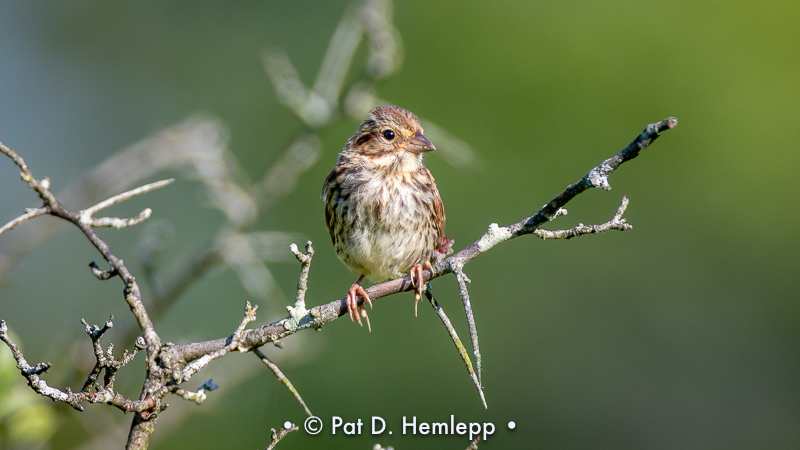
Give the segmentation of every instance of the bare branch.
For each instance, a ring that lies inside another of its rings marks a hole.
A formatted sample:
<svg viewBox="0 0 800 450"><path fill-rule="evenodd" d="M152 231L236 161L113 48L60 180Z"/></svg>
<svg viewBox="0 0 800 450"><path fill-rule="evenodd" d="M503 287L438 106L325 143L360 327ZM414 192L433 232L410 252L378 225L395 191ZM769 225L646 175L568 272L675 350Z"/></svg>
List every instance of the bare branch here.
<svg viewBox="0 0 800 450"><path fill-rule="evenodd" d="M314 255L314 251L311 241L307 241L305 248L306 254L300 253L295 243L290 245L290 250L301 263L301 274L298 282L296 300L294 309L305 310L305 295L308 288L307 284L311 261Z"/></svg>
<svg viewBox="0 0 800 450"><path fill-rule="evenodd" d="M455 329L443 309L438 303L433 296L431 288L429 284L425 294L434 309L447 330L466 366L471 379L472 379L478 391L482 403L485 408L488 408L480 381L476 375L466 350L457 334Z"/></svg>
<svg viewBox="0 0 800 450"><path fill-rule="evenodd" d="M178 383L190 380L193 375L214 360L222 357L233 350L238 350L243 353L249 351L250 347L244 347L241 342L241 338L247 324L256 320L256 311L259 306L252 306L248 300L245 307L245 315L242 321L228 341L227 345L215 351L193 361L185 366L183 370L174 374L173 377Z"/></svg>
<svg viewBox="0 0 800 450"><path fill-rule="evenodd" d="M0 153L7 155L22 171L20 175L23 181L28 182L30 181L25 178L31 178L31 172L23 158L18 154L0 141Z"/></svg>
<svg viewBox="0 0 800 450"><path fill-rule="evenodd" d="M150 369L158 370L154 360L155 354L161 343L147 312L142 303L138 286L122 260L116 257L109 247L97 234L93 228L91 214L96 211L134 196L170 184L173 180L165 180L140 187L113 197L78 213L69 212L53 195L49 190L49 180L45 178L41 181L36 179L21 156L0 142L0 152L9 156L23 171L20 176L39 196L44 202L44 206L50 214L70 222L78 227L101 254L111 267L122 279L125 284L125 298L138 322L148 346L148 359L150 363Z"/></svg>
<svg viewBox="0 0 800 450"><path fill-rule="evenodd" d="M125 219L113 217L94 218L93 215L101 210L122 202L131 198L168 185L173 183L175 179L166 179L139 187L114 196L78 212L80 222L95 227L111 227L119 229L139 224L150 217L152 210L149 208L144 209L137 217Z"/></svg>
<svg viewBox="0 0 800 450"><path fill-rule="evenodd" d="M293 423L286 421L283 427L278 433L273 427L271 430L271 439L270 443L265 450L273 450L280 440L290 433L298 430L299 428Z"/></svg>
<svg viewBox="0 0 800 450"><path fill-rule="evenodd" d="M42 379L39 376L51 367L51 363L40 363L35 366L30 366L20 350L8 335L8 329L5 321L0 319L0 339L9 347L21 373L27 380L30 387L37 393L45 397L50 398L55 401L60 401L68 404L78 411L82 411L85 409L79 404L82 399L80 394L73 393L68 389L64 391L51 387Z"/></svg>
<svg viewBox="0 0 800 450"><path fill-rule="evenodd" d="M175 179L171 178L144 185L134 189L121 193L109 198L79 212L82 222L88 223L88 218L91 218L94 214L115 204L117 204L136 196L164 187L173 183Z"/></svg>
<svg viewBox="0 0 800 450"><path fill-rule="evenodd" d="M126 219L114 217L90 218L90 224L94 227L109 227L119 229L136 225L149 218L152 212L151 208L146 208L136 217Z"/></svg>
<svg viewBox="0 0 800 450"><path fill-rule="evenodd" d="M179 388L176 387L172 392L177 395L182 397L184 400L193 401L200 406L207 397L206 391L210 392L217 389L219 387L212 381L214 380L210 379L202 385L198 390L194 392Z"/></svg>
<svg viewBox="0 0 800 450"><path fill-rule="evenodd" d="M289 391L295 398L309 416L313 416L313 415L302 398L299 393L288 378L283 373L274 362L272 362L258 347L252 351L273 373Z"/></svg>
<svg viewBox="0 0 800 450"><path fill-rule="evenodd" d="M669 118L650 125L617 155L604 161L575 184L568 186L566 190L541 208L536 214L515 224L500 228L497 224L491 224L488 231L477 241L453 255L436 264L430 269L423 270L423 282L454 272L456 267L462 267L476 257L500 243L519 236L534 233L540 225L566 212L562 209L572 198L596 184L603 185L599 180L604 180L607 187L607 177L622 163L634 158L663 132L677 126L677 119ZM255 348L293 334L303 329L310 328L319 329L322 325L331 322L348 313L345 298L311 308L303 317L288 317L265 326L247 331L241 336L241 348ZM230 341L230 337L170 347L171 357L177 361L192 361L222 348ZM389 295L414 289L410 277L406 276L371 286L365 291L373 301ZM617 212L619 216L625 210L623 206ZM363 303L363 298L359 297L359 304Z"/></svg>
<svg viewBox="0 0 800 450"><path fill-rule="evenodd" d="M113 195L145 183L162 170L180 171L188 176L197 176L193 161L202 158L209 160L215 158L224 161L225 155L230 153L226 147L227 133L218 120L203 116L194 116L174 126L170 127L111 156L88 170L58 193L57 198L63 204L88 206ZM15 231L15 239L0 239L0 278L4 277L22 254L41 244L50 237L67 229L61 221L39 220L27 223L25 227Z"/></svg>
<svg viewBox="0 0 800 450"><path fill-rule="evenodd" d="M39 208L27 208L25 214L21 215L5 224L0 230L0 235L4 234L3 233L12 229L17 225L33 218L43 215L49 214L49 209L45 207Z"/></svg>
<svg viewBox="0 0 800 450"><path fill-rule="evenodd" d="M56 202L55 198L49 190L50 182L47 177L40 181L34 178L31 171L22 157L13 150L8 147L0 140L0 152L8 156L22 171L20 174L20 178L27 183L29 188L35 191L44 202L45 206Z"/></svg>
<svg viewBox="0 0 800 450"><path fill-rule="evenodd" d="M48 363L39 363L35 366L30 366L17 346L9 337L7 324L4 320L0 320L0 338L10 349L22 376L26 378L30 387L37 393L52 400L66 403L78 411L83 411L84 407L80 403L85 401L91 403L107 403L126 412L140 412L155 407L155 403L152 399L141 401L136 401L117 393L113 392L113 381L116 370L129 363L143 345L135 347L133 352L128 355L127 351L121 360L115 360L111 354L112 345L105 354L99 344L98 340L106 330L112 326L110 319L104 327L90 326L86 322L82 321L89 335L92 339L97 362L82 390L76 393L67 388L63 391L48 385L40 376L52 366ZM104 385L97 385L98 376L104 368L106 372Z"/></svg>
<svg viewBox="0 0 800 450"><path fill-rule="evenodd" d="M550 231L548 230L536 229L533 234L542 239L569 239L586 234L599 234L611 230L626 231L630 230L634 227L627 223L622 216L626 209L629 203L628 197L623 197L620 206L611 220L605 223L598 225L588 225L579 224L575 227L571 229Z"/></svg>
<svg viewBox="0 0 800 450"><path fill-rule="evenodd" d="M106 271L101 270L93 260L89 265L89 266L94 276L100 280L107 280L119 274L114 270Z"/></svg>
<svg viewBox="0 0 800 450"><path fill-rule="evenodd" d="M471 306L470 296L467 287L467 283L472 283L463 271L463 267L460 261L455 261L452 266L454 271L459 288L460 297L461 297L465 312L469 330L473 352L476 358L476 363L478 382L481 383L482 366L482 362L476 325L473 312Z"/></svg>
<svg viewBox="0 0 800 450"><path fill-rule="evenodd" d="M447 259L462 259L465 263L499 243L513 238L532 233L541 225L553 219L559 210L577 195L592 187L610 189L607 177L623 163L637 157L641 151L648 147L662 132L677 126L677 119L671 117L656 123L650 124L627 146L620 153L606 160L591 170L578 182L568 186L566 190L541 208L536 214L515 224L500 228L495 224L491 224L486 234L480 240Z"/></svg>
<svg viewBox="0 0 800 450"><path fill-rule="evenodd" d="M115 377L118 370L126 365L133 360L138 351L145 348L143 339L139 337L136 342L133 350L130 354L126 349L121 360L116 360L113 354L113 344L110 343L105 353L99 341L106 331L113 327L113 314L101 328L96 325L90 325L84 319L80 319L85 331L92 341L93 351L96 359L96 363L80 392L89 393L91 389L104 390L110 392L113 388ZM97 381L101 372L105 370L104 384L97 386Z"/></svg>
<svg viewBox="0 0 800 450"><path fill-rule="evenodd" d="M161 345L161 341L143 304L140 291L135 279L122 261L97 234L92 225L91 213L106 206L170 183L171 181L163 181L129 191L92 207L80 213L72 213L62 205L49 190L50 182L46 178L40 181L35 178L24 160L15 152L0 142L0 152L7 155L22 169L21 178L38 194L49 214L67 221L77 226L100 253L111 267L111 272L115 272L124 282L124 297L136 319L143 336L147 350L146 362L148 375L144 381L142 400L133 400L112 391L114 374L117 369L112 366L106 369L106 387L97 387L97 392L82 392L78 394L73 393L67 388L66 393L50 387L34 373L28 377L29 384L36 392L54 399L68 403L76 409L82 410L81 401L109 403L125 411L133 411L137 412L129 437L129 445L134 442L146 443L155 426L155 415L166 406L158 404L158 400L150 395L159 391L157 374L163 372L157 360ZM18 366L23 366L24 359L18 361Z"/></svg>

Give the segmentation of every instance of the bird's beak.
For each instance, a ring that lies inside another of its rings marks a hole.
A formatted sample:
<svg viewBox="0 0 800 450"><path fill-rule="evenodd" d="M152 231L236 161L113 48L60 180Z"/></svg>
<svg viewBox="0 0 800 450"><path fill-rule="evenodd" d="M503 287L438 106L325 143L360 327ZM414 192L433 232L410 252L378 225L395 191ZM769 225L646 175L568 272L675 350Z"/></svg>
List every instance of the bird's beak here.
<svg viewBox="0 0 800 450"><path fill-rule="evenodd" d="M433 144L421 133L417 132L416 134L407 141L403 147L405 150L416 153L420 153L425 152L437 150L436 149Z"/></svg>

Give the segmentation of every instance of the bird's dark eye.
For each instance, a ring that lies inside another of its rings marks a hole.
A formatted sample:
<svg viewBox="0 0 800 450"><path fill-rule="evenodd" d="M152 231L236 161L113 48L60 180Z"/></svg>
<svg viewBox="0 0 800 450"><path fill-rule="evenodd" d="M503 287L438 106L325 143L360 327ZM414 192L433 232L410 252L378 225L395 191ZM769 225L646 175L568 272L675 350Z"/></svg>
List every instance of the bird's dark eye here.
<svg viewBox="0 0 800 450"><path fill-rule="evenodd" d="M383 131L383 137L388 140L393 140L395 136L395 134L392 130L388 129Z"/></svg>

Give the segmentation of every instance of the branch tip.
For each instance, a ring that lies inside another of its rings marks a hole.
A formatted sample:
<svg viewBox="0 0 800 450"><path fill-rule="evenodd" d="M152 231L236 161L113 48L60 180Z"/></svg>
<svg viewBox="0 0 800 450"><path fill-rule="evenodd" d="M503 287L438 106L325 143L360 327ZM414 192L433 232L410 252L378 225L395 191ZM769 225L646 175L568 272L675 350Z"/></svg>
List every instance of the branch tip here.
<svg viewBox="0 0 800 450"><path fill-rule="evenodd" d="M274 362L269 359L261 350L260 348L255 348L253 352L273 373L294 397L308 415L313 416L310 410L305 403L299 393L288 378L283 373Z"/></svg>
<svg viewBox="0 0 800 450"><path fill-rule="evenodd" d="M280 440L282 440L287 435L292 432L299 430L298 426L288 421L284 423L283 428L279 431L277 431L273 428L271 428L271 440L269 444L265 450L273 450Z"/></svg>
<svg viewBox="0 0 800 450"><path fill-rule="evenodd" d="M425 295L430 302L449 334L467 368L469 375L477 389L482 403L485 408L488 408L485 398L481 383L473 368L472 364L466 350L457 334L457 333L451 322L441 306L437 302L433 295L429 285L425 291Z"/></svg>
<svg viewBox="0 0 800 450"><path fill-rule="evenodd" d="M100 280L107 280L117 275L118 275L118 270L114 269L107 271L100 269L98 265L93 261L89 265L89 266L93 275Z"/></svg>
<svg viewBox="0 0 800 450"><path fill-rule="evenodd" d="M79 212L79 220L82 224L95 227L111 227L119 229L138 224L150 217L152 210L149 208L144 209L137 217L127 219L123 219L114 217L107 217L96 219L91 217L96 213L111 206L122 202L131 198L166 186L173 183L175 179L171 178L144 185L128 191L121 193L109 198Z"/></svg>

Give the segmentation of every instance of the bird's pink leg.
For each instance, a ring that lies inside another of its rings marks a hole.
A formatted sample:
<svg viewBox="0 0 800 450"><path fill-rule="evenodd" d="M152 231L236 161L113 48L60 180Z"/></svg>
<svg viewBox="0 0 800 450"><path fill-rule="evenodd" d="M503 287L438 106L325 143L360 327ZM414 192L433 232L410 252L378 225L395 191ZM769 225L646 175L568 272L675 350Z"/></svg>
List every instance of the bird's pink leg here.
<svg viewBox="0 0 800 450"><path fill-rule="evenodd" d="M361 319L362 315L365 318L368 326L368 329L371 333L371 327L366 310L363 304L359 307L356 296L361 295L366 303L372 308L372 302L368 295L361 285L365 275L361 275L355 283L351 287L348 292L346 300L348 311L350 315L351 321L357 321L360 326L363 326Z"/></svg>
<svg viewBox="0 0 800 450"><path fill-rule="evenodd" d="M424 287L423 276L422 271L426 269L432 269L431 261L425 261L422 265L418 264L413 265L409 272L410 279L412 284L415 288L414 297L415 295L415 317L417 317L418 303L424 291Z"/></svg>

